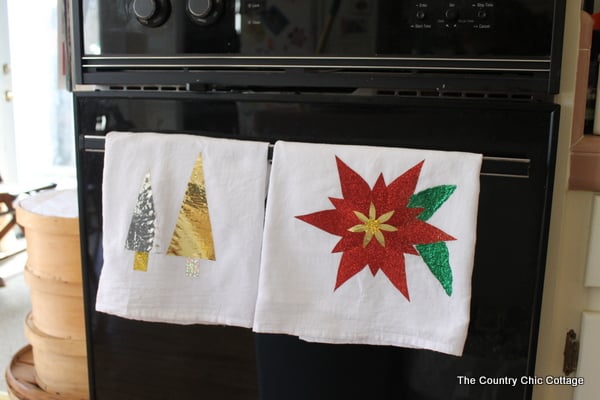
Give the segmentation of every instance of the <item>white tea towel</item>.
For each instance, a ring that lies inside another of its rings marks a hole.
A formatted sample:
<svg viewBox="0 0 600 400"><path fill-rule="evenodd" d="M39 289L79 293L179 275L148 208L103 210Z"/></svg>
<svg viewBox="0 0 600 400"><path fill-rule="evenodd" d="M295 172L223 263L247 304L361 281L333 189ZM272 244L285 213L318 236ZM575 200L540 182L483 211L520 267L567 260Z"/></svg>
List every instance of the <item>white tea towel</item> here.
<svg viewBox="0 0 600 400"><path fill-rule="evenodd" d="M257 304L253 329L257 332L293 334L305 340L329 343L359 343L429 349L455 355L462 353L469 323L471 287L479 193L479 178L482 156L477 154L376 147L276 142L270 178Z"/></svg>
<svg viewBox="0 0 600 400"><path fill-rule="evenodd" d="M179 134L111 132L106 138L103 184L103 230L104 262L100 278L96 304L97 311L137 320L185 324L203 323L251 327L257 291L267 178L268 143L212 138Z"/></svg>

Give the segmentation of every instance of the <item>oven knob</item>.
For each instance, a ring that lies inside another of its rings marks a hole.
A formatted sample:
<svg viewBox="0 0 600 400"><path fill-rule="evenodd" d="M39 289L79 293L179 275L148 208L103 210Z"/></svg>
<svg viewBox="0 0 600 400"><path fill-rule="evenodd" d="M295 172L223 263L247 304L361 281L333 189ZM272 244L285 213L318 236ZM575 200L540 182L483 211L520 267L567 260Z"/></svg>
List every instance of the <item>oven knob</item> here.
<svg viewBox="0 0 600 400"><path fill-rule="evenodd" d="M152 27L156 27L162 25L168 18L171 12L171 8L169 0L133 0L133 12L139 22L144 25Z"/></svg>
<svg viewBox="0 0 600 400"><path fill-rule="evenodd" d="M445 15L446 20L450 22L453 22L457 20L459 15L458 10L455 8L450 8L446 10L444 15Z"/></svg>
<svg viewBox="0 0 600 400"><path fill-rule="evenodd" d="M190 15L196 18L203 18L207 17L210 13L213 7L213 0L190 0L187 5L187 9Z"/></svg>
<svg viewBox="0 0 600 400"><path fill-rule="evenodd" d="M186 12L192 21L199 25L211 25L220 17L224 9L224 0L187 0Z"/></svg>

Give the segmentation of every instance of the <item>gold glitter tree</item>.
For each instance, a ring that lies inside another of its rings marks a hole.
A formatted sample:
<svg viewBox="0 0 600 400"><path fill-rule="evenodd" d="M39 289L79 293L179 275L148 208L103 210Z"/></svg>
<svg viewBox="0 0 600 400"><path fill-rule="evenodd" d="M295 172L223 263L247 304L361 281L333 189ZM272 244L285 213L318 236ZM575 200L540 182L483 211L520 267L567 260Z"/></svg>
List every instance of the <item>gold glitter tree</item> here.
<svg viewBox="0 0 600 400"><path fill-rule="evenodd" d="M206 191L202 155L199 154L189 180L173 235L166 254L187 257L186 264L186 275L191 276L197 276L199 272L199 259L215 260L216 259Z"/></svg>

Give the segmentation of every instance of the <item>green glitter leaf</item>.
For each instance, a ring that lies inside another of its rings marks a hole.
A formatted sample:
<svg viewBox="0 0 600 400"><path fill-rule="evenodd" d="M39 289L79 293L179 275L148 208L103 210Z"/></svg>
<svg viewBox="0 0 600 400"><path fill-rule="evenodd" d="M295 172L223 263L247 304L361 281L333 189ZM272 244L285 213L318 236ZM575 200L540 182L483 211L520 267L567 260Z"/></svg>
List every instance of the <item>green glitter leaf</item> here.
<svg viewBox="0 0 600 400"><path fill-rule="evenodd" d="M407 206L413 208L422 208L424 209L418 217L421 221L427 221L455 191L457 185L442 185L433 187L412 195Z"/></svg>
<svg viewBox="0 0 600 400"><path fill-rule="evenodd" d="M449 261L449 252L445 242L436 242L436 243L417 245L415 247L430 270L440 283L448 296L452 296L452 287L453 279L452 272Z"/></svg>

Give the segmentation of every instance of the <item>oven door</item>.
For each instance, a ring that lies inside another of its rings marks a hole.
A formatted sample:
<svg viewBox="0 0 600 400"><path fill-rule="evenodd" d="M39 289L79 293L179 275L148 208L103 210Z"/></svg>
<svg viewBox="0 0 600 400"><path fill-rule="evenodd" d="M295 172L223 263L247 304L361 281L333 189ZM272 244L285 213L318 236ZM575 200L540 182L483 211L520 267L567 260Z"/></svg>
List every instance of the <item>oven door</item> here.
<svg viewBox="0 0 600 400"><path fill-rule="evenodd" d="M80 146L78 164L84 267L84 283L91 395L93 399L258 399L368 398L387 399L486 399L511 400L531 398L531 387L527 385L462 384L458 377L533 377L545 260L559 108L552 104L530 102L379 96L281 95L217 94L195 95L188 92L155 92L103 91L75 94L78 139ZM102 266L101 193L103 162L103 135L111 130L177 132L242 139L312 141L474 152L483 154L475 263L472 281L471 321L463 357L454 357L428 351L376 346L315 344L284 335L255 335L247 329L198 325L184 326L133 321L96 312L94 302Z"/></svg>

